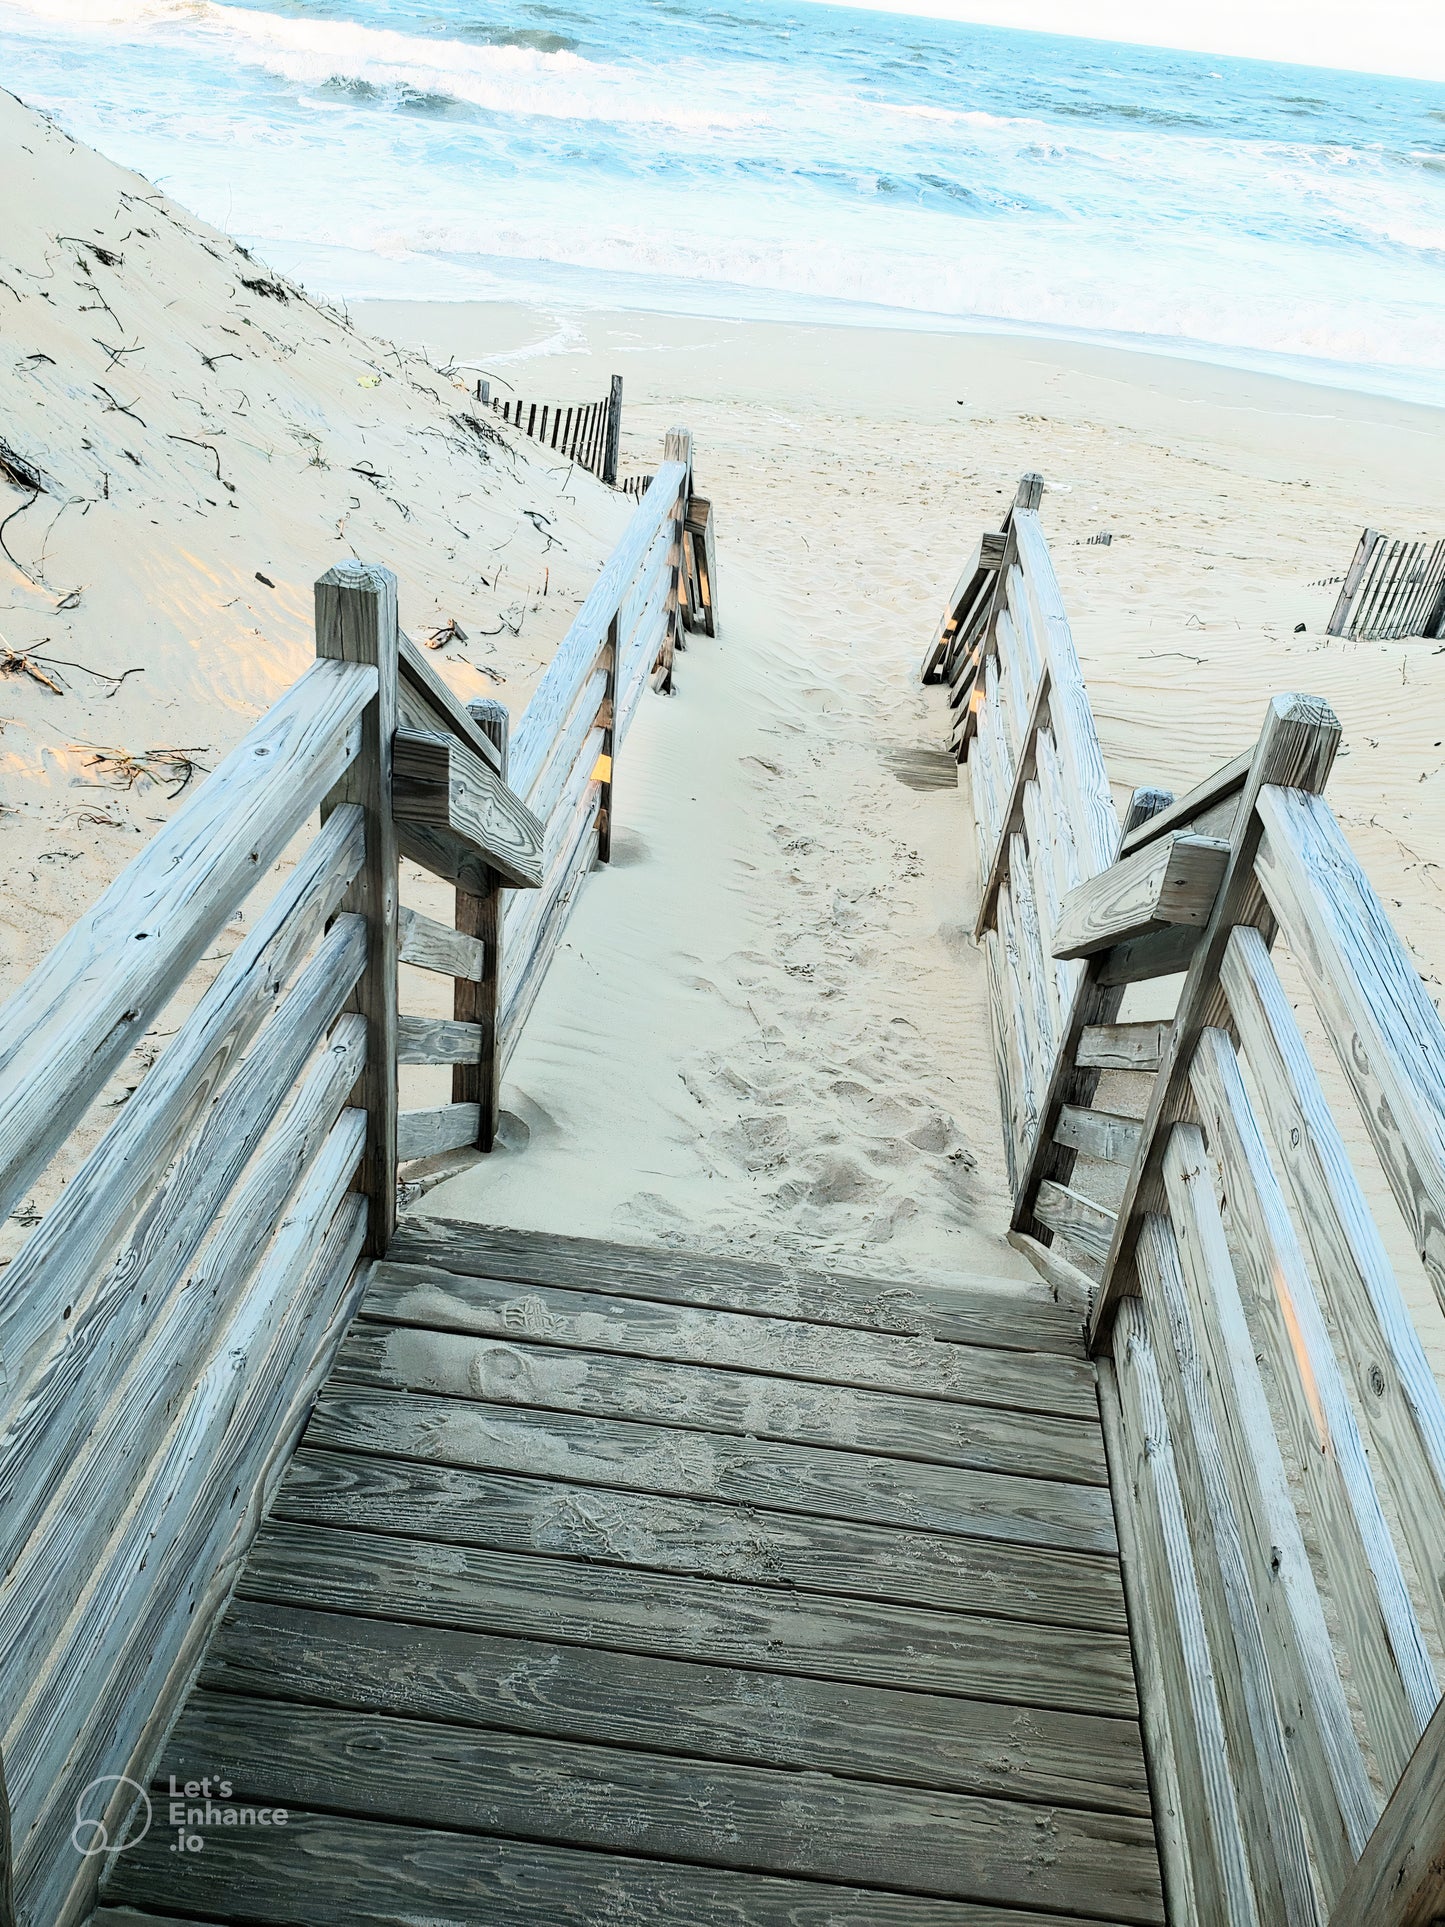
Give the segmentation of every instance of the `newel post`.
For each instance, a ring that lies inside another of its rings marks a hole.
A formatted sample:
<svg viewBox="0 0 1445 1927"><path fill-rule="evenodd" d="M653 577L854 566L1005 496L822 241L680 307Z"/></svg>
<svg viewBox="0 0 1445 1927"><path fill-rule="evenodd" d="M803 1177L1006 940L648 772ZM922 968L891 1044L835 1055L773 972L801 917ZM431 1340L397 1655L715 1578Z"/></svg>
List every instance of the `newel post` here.
<svg viewBox="0 0 1445 1927"><path fill-rule="evenodd" d="M368 932L367 962L351 1001L367 1022L367 1059L353 1096L368 1118L365 1149L355 1185L368 1197L367 1251L374 1256L386 1252L396 1224L398 1097L398 844L391 804L393 740L397 725L399 639L396 576L383 567L348 560L330 569L315 585L316 656L377 667L379 690L363 715L360 753L322 804L322 818L344 803L360 804L365 818L365 859L344 900L343 909L365 916Z"/></svg>
<svg viewBox="0 0 1445 1927"><path fill-rule="evenodd" d="M502 977L503 885L496 871L487 871L488 887L478 895L459 888L456 893L455 925L458 930L481 941L485 950L481 980L458 978L455 983L454 1018L478 1024L481 1030L477 1060L453 1066L453 1102L478 1104L477 1148L487 1153L494 1148L500 1113L500 1004ZM508 782L509 742L509 713L504 703L480 697L467 703L468 713L499 751L501 782Z"/></svg>

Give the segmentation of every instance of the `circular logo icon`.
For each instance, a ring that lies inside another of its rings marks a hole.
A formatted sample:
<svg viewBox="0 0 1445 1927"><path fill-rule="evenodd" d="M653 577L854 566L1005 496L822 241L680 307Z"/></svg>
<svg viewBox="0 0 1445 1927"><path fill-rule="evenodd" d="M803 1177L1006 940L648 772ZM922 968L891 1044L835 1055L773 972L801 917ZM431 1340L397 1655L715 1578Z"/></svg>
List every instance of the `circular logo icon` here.
<svg viewBox="0 0 1445 1927"><path fill-rule="evenodd" d="M149 1831L153 1816L152 1804L147 1789L124 1775L106 1775L92 1780L77 1796L71 1842L76 1852L84 1858L108 1852L122 1852L139 1843ZM116 1790L126 1788L136 1798L136 1805L129 1810L133 1825L112 1843L104 1816L115 1801Z"/></svg>

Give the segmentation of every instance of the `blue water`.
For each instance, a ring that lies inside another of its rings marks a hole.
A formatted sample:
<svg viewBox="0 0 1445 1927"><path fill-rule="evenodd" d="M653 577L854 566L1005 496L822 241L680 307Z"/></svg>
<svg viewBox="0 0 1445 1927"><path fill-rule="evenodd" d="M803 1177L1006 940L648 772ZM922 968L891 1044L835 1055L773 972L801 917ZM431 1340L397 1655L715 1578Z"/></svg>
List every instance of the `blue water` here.
<svg viewBox="0 0 1445 1927"><path fill-rule="evenodd" d="M1349 385L1445 402L1445 86L1074 40L779 0L139 0L0 0L0 74L8 86L325 293L507 297L743 315L886 320L932 327L1018 326L1289 369Z"/></svg>

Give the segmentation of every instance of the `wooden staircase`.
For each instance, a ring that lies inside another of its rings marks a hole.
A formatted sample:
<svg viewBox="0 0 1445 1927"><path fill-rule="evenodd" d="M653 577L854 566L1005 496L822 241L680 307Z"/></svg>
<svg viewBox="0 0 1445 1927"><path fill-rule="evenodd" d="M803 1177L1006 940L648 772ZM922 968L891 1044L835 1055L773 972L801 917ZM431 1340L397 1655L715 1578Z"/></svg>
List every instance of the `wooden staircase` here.
<svg viewBox="0 0 1445 1927"><path fill-rule="evenodd" d="M859 1279L436 1222L404 1223L370 1286L160 1764L151 1831L113 1861L97 1922L274 1923L278 1927L489 1927L635 1923L640 1927L1018 1927L1079 1920L1152 1924L1164 1919L1094 1375L1081 1341L1081 1309L1016 1281L911 1290ZM170 1824L169 1783L211 1784L213 1805L273 1812L267 1823L212 1819Z"/></svg>

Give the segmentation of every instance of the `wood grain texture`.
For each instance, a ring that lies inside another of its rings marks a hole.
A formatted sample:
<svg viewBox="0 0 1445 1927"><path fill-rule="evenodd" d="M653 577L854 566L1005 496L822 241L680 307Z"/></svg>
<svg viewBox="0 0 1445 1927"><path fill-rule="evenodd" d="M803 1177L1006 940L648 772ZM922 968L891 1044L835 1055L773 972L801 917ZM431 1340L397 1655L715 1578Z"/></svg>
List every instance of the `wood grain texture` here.
<svg viewBox="0 0 1445 1927"><path fill-rule="evenodd" d="M476 1062L480 1044L480 1026L454 1020L403 1016L398 1019L396 1061L401 1064L424 1065L448 1065Z"/></svg>
<svg viewBox="0 0 1445 1927"><path fill-rule="evenodd" d="M398 1161L402 1162L429 1157L476 1143L479 1129L479 1106L474 1103L452 1103L427 1109L400 1112L398 1122Z"/></svg>
<svg viewBox="0 0 1445 1927"><path fill-rule="evenodd" d="M1445 1907L1445 1707L1444 1703L1434 1715L1331 1911L1329 1927L1434 1927Z"/></svg>
<svg viewBox="0 0 1445 1927"><path fill-rule="evenodd" d="M1034 1215L1053 1232L1060 1233L1091 1259L1101 1263L1107 1257L1115 1227L1114 1214L1070 1187L1046 1179L1039 1187L1033 1206Z"/></svg>
<svg viewBox="0 0 1445 1927"><path fill-rule="evenodd" d="M112 1071L143 1038L166 1001L359 751L358 719L376 692L376 671L353 663L314 664L204 782L0 1009L0 1215L11 1213Z"/></svg>
<svg viewBox="0 0 1445 1927"><path fill-rule="evenodd" d="M404 854L452 882L474 888L482 868L494 869L512 888L534 889L541 884L544 825L486 762L452 737L398 729L394 743L394 809Z"/></svg>
<svg viewBox="0 0 1445 1927"><path fill-rule="evenodd" d="M692 1306L680 1306L545 1283L519 1292L510 1282L387 1262L374 1270L366 1313L393 1323L587 1350L805 1379L821 1385L858 1388L1088 1420L1096 1420L1093 1372L1088 1363L1056 1354L1025 1355L938 1339L815 1326L809 1321ZM1097 1434L1080 1457L1061 1446L1069 1473L1081 1466L1103 1467Z"/></svg>
<svg viewBox="0 0 1445 1927"><path fill-rule="evenodd" d="M468 706L459 699L433 667L426 654L403 633L399 633L398 722L403 728L454 736L499 775L503 773L495 742L479 727Z"/></svg>
<svg viewBox="0 0 1445 1927"><path fill-rule="evenodd" d="M1060 1108L1059 1118L1054 1131L1055 1141L1101 1161L1128 1164L1136 1150L1140 1134L1139 1119L1097 1109L1083 1109L1065 1105Z"/></svg>
<svg viewBox="0 0 1445 1927"><path fill-rule="evenodd" d="M163 1838L120 1859L111 1878L114 1899L133 1894L202 1914L212 1906L226 1919L257 1922L305 1920L308 1927L397 1927L398 1921L425 1919L428 1927L476 1927L479 1920L513 1927L611 1927L630 1918L649 1927L1059 1927L1058 1915L844 1887L830 1883L741 1874L632 1857L508 1841L297 1810L288 1821L285 1856L257 1830L237 1829L212 1855L169 1856Z"/></svg>
<svg viewBox="0 0 1445 1927"><path fill-rule="evenodd" d="M277 1498L273 1516L301 1523L347 1526L437 1541L816 1592L838 1594L1117 1632L1124 1630L1117 1572L1109 1561L1030 1548L863 1527L855 1524L613 1490L602 1492L555 1480L478 1472L371 1455L330 1452L309 1446L299 1453Z"/></svg>
<svg viewBox="0 0 1445 1927"><path fill-rule="evenodd" d="M1053 954L1061 958L1082 958L1147 934L1165 924L1204 925L1209 919L1230 849L1224 841L1178 831L1158 839L1071 890L1062 903L1054 935Z"/></svg>
<svg viewBox="0 0 1445 1927"><path fill-rule="evenodd" d="M395 1263L432 1267L454 1274L605 1292L612 1295L810 1321L816 1325L917 1335L973 1345L1084 1356L1077 1318L1040 1284L1027 1279L951 1278L905 1283L828 1268L778 1264L750 1258L719 1257L487 1225L418 1218L402 1221L388 1257Z"/></svg>
<svg viewBox="0 0 1445 1927"><path fill-rule="evenodd" d="M753 1873L786 1874L956 1898L1056 1907L1085 1885L1099 1910L1133 1922L1161 1922L1156 1868L1147 1821L915 1789L857 1785L835 1777L791 1776L784 1804L773 1771L753 1766L693 1762L627 1750L318 1708L200 1693L188 1705L161 1762L161 1774L181 1781L219 1772L249 1802L309 1808L332 1804L352 1813L501 1837L525 1834L547 1810L549 1838L558 1845L647 1854L657 1858Z"/></svg>
<svg viewBox="0 0 1445 1927"><path fill-rule="evenodd" d="M339 1529L323 1531L273 1520L258 1537L239 1590L250 1598L486 1632L528 1636L751 1668L1131 1718L1136 1711L1127 1640L1103 1633L855 1600L792 1597L773 1589L671 1576L663 1587L653 1575L551 1558L538 1558Z"/></svg>
<svg viewBox="0 0 1445 1927"><path fill-rule="evenodd" d="M1127 831L1120 844L1120 856L1125 857L1163 836L1188 827L1198 827L1198 819L1207 815L1212 817L1221 805L1237 797L1243 789L1255 751L1252 746L1183 795L1172 800L1164 810ZM1225 834L1211 826L1205 834Z"/></svg>
<svg viewBox="0 0 1445 1927"><path fill-rule="evenodd" d="M1133 1022L1086 1026L1081 1033L1076 1054L1076 1063L1082 1067L1117 1069L1150 1072L1157 1070L1161 1062L1169 1027L1168 1022Z"/></svg>
<svg viewBox="0 0 1445 1927"><path fill-rule="evenodd" d="M428 1462L553 1477L575 1483L757 1506L764 1509L1085 1553L1114 1553L1113 1518L1088 1488L831 1449L688 1431L654 1423L498 1406L346 1382L338 1377L318 1404L309 1436L312 1443L342 1450L389 1454Z"/></svg>
<svg viewBox="0 0 1445 1927"><path fill-rule="evenodd" d="M477 938L403 906L400 911L400 961L436 973L473 982L481 981L485 966L485 945Z"/></svg>
<svg viewBox="0 0 1445 1927"><path fill-rule="evenodd" d="M209 1651L200 1682L213 1690L583 1741L592 1740L701 1759L716 1759L1145 1815L1149 1810L1137 1729L1132 1722L1032 1709L1027 1714L989 1701L941 1701L916 1693L732 1669L694 1662L390 1622L237 1599Z"/></svg>
<svg viewBox="0 0 1445 1927"><path fill-rule="evenodd" d="M1350 849L1331 810L1321 800L1272 788L1260 797L1259 812L1266 834L1259 861L1259 879L1313 995L1437 1296L1445 1303L1445 1028L1381 902Z"/></svg>

